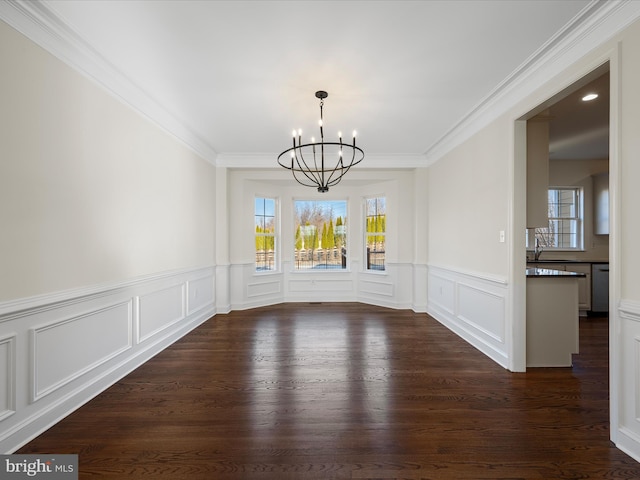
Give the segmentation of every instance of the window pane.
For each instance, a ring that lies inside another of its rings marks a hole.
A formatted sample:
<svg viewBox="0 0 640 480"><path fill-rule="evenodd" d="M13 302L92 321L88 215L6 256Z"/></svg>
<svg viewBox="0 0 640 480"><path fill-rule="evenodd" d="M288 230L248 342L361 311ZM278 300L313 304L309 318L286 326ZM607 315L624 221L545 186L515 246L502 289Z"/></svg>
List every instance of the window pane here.
<svg viewBox="0 0 640 480"><path fill-rule="evenodd" d="M577 191L574 189L549 189L549 218L576 218L578 212L577 208L578 204Z"/></svg>
<svg viewBox="0 0 640 480"><path fill-rule="evenodd" d="M386 221L386 197L377 197L371 198L365 200L366 206L365 228L366 232L366 270L385 270L385 243Z"/></svg>
<svg viewBox="0 0 640 480"><path fill-rule="evenodd" d="M577 249L581 248L582 242L582 223L580 203L580 188L551 188L548 192L548 208L549 226L546 228L541 228L535 229L535 237L539 246L545 249Z"/></svg>
<svg viewBox="0 0 640 480"><path fill-rule="evenodd" d="M294 249L294 262L296 270L327 269L346 269L347 264L346 259L346 221L347 201L304 201L300 200L294 202L294 222L295 226Z"/></svg>
<svg viewBox="0 0 640 480"><path fill-rule="evenodd" d="M255 205L254 219L255 225L255 247L256 245L255 267L256 271L264 271L275 270L275 247L276 243L275 232L276 219L275 218L275 199L263 198L255 198Z"/></svg>

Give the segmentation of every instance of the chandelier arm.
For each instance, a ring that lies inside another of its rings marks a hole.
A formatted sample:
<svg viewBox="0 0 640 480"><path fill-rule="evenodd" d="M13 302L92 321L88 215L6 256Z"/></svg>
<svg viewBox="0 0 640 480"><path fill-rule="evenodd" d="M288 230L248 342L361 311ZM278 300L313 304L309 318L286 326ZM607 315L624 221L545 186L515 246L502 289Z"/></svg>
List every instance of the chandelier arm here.
<svg viewBox="0 0 640 480"><path fill-rule="evenodd" d="M293 176L297 183L304 186L309 187L316 187L317 183L311 179L311 183L307 183L305 179L309 176L299 178L297 172L296 174L296 170L293 170ZM304 172L305 171L301 172L304 173Z"/></svg>
<svg viewBox="0 0 640 480"><path fill-rule="evenodd" d="M341 167L342 162L342 158L341 156L338 162L337 162L335 166L331 171L326 180L326 184L329 185L333 185L333 178L336 173L339 169L341 172L344 168L344 166ZM345 173L340 173L337 178L338 178L338 181L344 174Z"/></svg>
<svg viewBox="0 0 640 480"><path fill-rule="evenodd" d="M300 146L298 150L295 151L295 156L299 171L309 178L316 185L321 185L321 180L318 171L316 161L315 148L315 144L305 144L307 145ZM303 148L309 146L313 146L313 152L314 164L315 170L311 168L304 158L303 152ZM300 159L304 165L304 169L300 163ZM298 160L298 152L300 157Z"/></svg>
<svg viewBox="0 0 640 480"><path fill-rule="evenodd" d="M351 161L347 164L344 163L344 158L342 155L340 158L328 179L326 183L331 186L332 186L339 182L342 177L350 170L350 168L360 162L364 157L364 152L358 147L353 147L347 144L346 147L351 149ZM332 183L332 178L339 170L339 175L335 182L336 183ZM357 151L361 153L362 157L356 161L355 160ZM337 143L334 145L338 145Z"/></svg>
<svg viewBox="0 0 640 480"><path fill-rule="evenodd" d="M321 168L320 173L322 185L324 187L326 186L325 179L325 160L324 143L321 143Z"/></svg>
<svg viewBox="0 0 640 480"><path fill-rule="evenodd" d="M315 187L319 185L318 179L313 176L313 170L308 167L306 168L301 165L296 153L297 149L291 148L279 154L278 159L279 165L286 169L291 170L293 176L297 183L304 186L311 187ZM291 151L294 155L290 157L291 165L284 164L281 159L285 155ZM310 183L306 183L306 180L300 176L300 172L308 179ZM311 172L310 176L307 172Z"/></svg>
<svg viewBox="0 0 640 480"><path fill-rule="evenodd" d="M364 158L364 152L358 147L354 146L352 152L352 157L350 163L346 166L344 172L341 174L344 175L355 165L361 162ZM362 155L356 162L355 160L356 156L356 152L360 152Z"/></svg>
<svg viewBox="0 0 640 480"><path fill-rule="evenodd" d="M291 169L295 180L300 184L304 186L313 187L317 186L319 184L317 178L314 174L313 170L310 169L306 163L302 154L302 148L299 148L299 150L293 150L294 155L292 158L292 167ZM302 173L306 179L306 180L300 175L298 174ZM300 164L301 160L304 165L304 167ZM294 168L294 159L296 165ZM310 183L306 183L307 179ZM300 158L298 155L299 152Z"/></svg>
<svg viewBox="0 0 640 480"><path fill-rule="evenodd" d="M347 164L343 155L336 163L334 168L324 170L325 178L320 177L321 171L317 167L317 154L314 163L309 163L303 154L304 148L317 147L318 143L314 144L296 145L296 148L291 148L281 153L278 158L278 163L283 167L292 171L295 181L303 186L314 187L318 187L320 191L325 191L329 187L338 184L351 167L361 162L364 158L364 153L361 148L342 143L334 142L325 142L324 146L331 146L342 147L343 154L346 148L351 150L350 158ZM289 153L293 153L291 160L289 165L282 163L282 157Z"/></svg>
<svg viewBox="0 0 640 480"><path fill-rule="evenodd" d="M343 147L342 142L340 142L339 159L328 180L327 179L327 184L332 186L338 183L344 175L348 170L350 168L344 166ZM346 147L352 149L352 157L351 162L352 164L355 157L355 149L348 146ZM339 175L334 182L333 176L334 176L339 169L340 171Z"/></svg>

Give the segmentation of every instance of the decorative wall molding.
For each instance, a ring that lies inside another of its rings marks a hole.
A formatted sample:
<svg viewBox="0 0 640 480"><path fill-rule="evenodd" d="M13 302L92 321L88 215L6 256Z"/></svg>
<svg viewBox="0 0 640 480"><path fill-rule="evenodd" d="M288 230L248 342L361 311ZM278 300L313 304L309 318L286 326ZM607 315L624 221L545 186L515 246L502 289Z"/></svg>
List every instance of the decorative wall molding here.
<svg viewBox="0 0 640 480"><path fill-rule="evenodd" d="M640 17L640 2L623 0L592 1L565 27L534 53L472 109L466 116L425 152L427 166L439 161L443 156L519 103L526 97L534 92L545 82L566 70L567 66L576 62L594 49L612 38Z"/></svg>
<svg viewBox="0 0 640 480"><path fill-rule="evenodd" d="M292 278L290 277L288 281L288 292L294 294L300 293L313 294L321 293L324 294L331 293L342 294L346 292L352 293L354 290L354 282L352 278L336 279L338 278ZM324 276L324 273L320 275Z"/></svg>
<svg viewBox="0 0 640 480"><path fill-rule="evenodd" d="M627 300L621 300L618 309L620 317L629 320L633 321L640 322L640 302L631 301Z"/></svg>
<svg viewBox="0 0 640 480"><path fill-rule="evenodd" d="M350 262L351 269L344 271L316 271L310 272L294 271L291 262L284 262L281 271L270 273L256 273L254 263L238 263L230 266L230 277L231 304L233 310L241 310L285 302L358 302L398 309L411 309L413 305L414 277L421 275L425 277L421 284L426 284L426 266L416 273L412 264L388 263L385 273L361 271L357 262ZM422 310L426 312L426 293Z"/></svg>
<svg viewBox="0 0 640 480"><path fill-rule="evenodd" d="M436 308L448 315L455 316L456 314L455 308L456 304L456 284L455 279L440 275L436 273L431 273L428 282L429 287L428 302L428 308Z"/></svg>
<svg viewBox="0 0 640 480"><path fill-rule="evenodd" d="M640 451L637 446L640 445L640 435L638 435L634 432L629 429L621 426L618 430L618 436L615 443L615 446L628 455L633 458L637 461L640 457Z"/></svg>
<svg viewBox="0 0 640 480"><path fill-rule="evenodd" d="M378 296L390 298L394 296L394 288L395 284L389 279L384 277L376 278L373 274L366 278L363 274L359 281L359 293L361 294Z"/></svg>
<svg viewBox="0 0 640 480"><path fill-rule="evenodd" d="M617 310L619 325L616 332L612 334L613 345L617 350L621 362L624 366L619 373L618 383L620 389L619 398L624 399L620 404L619 414L615 442L617 447L640 462L640 302L632 300L620 300Z"/></svg>
<svg viewBox="0 0 640 480"><path fill-rule="evenodd" d="M484 275L475 275L465 272L433 266L428 266L428 291L427 312L437 320L502 366L508 369L509 353L506 336L508 286L503 278Z"/></svg>
<svg viewBox="0 0 640 480"><path fill-rule="evenodd" d="M229 280L228 284L230 303L230 310L242 310L280 303L284 301L284 286L283 282L284 274L280 271L268 273L256 273L254 262L232 264L229 268Z"/></svg>
<svg viewBox="0 0 640 480"><path fill-rule="evenodd" d="M247 284L247 298L252 298L266 296L277 296L281 295L281 281L278 277L271 279L268 277L263 277L262 281L257 281Z"/></svg>
<svg viewBox="0 0 640 480"><path fill-rule="evenodd" d="M4 419L14 414L16 401L15 395L16 367L15 355L16 343L16 335L10 335L0 338L0 392L4 392L0 397L0 422Z"/></svg>
<svg viewBox="0 0 640 480"><path fill-rule="evenodd" d="M526 94L539 87L542 79L550 78L629 25L640 16L639 1L592 1L565 27L534 53L471 110L465 117L422 155L393 155L399 162L396 168L412 168L431 164L510 108ZM262 168L274 162L264 162L264 155L218 155L210 145L103 57L74 31L58 18L46 2L19 2L15 0L0 1L0 18L64 62L103 86L114 95L170 133L194 151L213 164L238 168ZM379 163L371 156L373 169Z"/></svg>
<svg viewBox="0 0 640 480"><path fill-rule="evenodd" d="M634 389L634 401L635 399L634 418L636 423L640 423L640 336L636 336L633 338L634 358L634 383L633 381Z"/></svg>
<svg viewBox="0 0 640 480"><path fill-rule="evenodd" d="M215 314L215 280L213 266L164 273L112 284L75 290L76 294L65 292L0 304L0 392L0 452L9 454L73 411Z"/></svg>
<svg viewBox="0 0 640 480"><path fill-rule="evenodd" d="M487 274L483 272L476 272L476 271L443 265L429 264L427 267L428 271L433 273L439 271L445 273L452 273L461 278L467 278L471 281L477 280L489 282L491 284L496 284L507 285L508 281L507 277Z"/></svg>
<svg viewBox="0 0 640 480"><path fill-rule="evenodd" d="M413 284L412 307L413 311L417 313L427 313L428 297L428 268L426 264L415 264L413 267Z"/></svg>
<svg viewBox="0 0 640 480"><path fill-rule="evenodd" d="M31 401L32 403L62 387L132 347L132 301L128 300L84 314L48 323L31 329L31 352L33 357L31 362L32 390Z"/></svg>
<svg viewBox="0 0 640 480"><path fill-rule="evenodd" d="M184 275L204 276L209 277L214 266L207 266L194 269L181 269L142 276L119 282L112 282L45 294L2 302L0 302L0 323L9 321L53 309L57 309L122 293L132 289L138 289L145 285L151 285L155 282L162 282L170 278L175 278Z"/></svg>
<svg viewBox="0 0 640 480"><path fill-rule="evenodd" d="M498 295L491 291L484 288L480 288L476 285L471 285L464 282L458 282L459 314L459 318L497 342L501 343L505 343L505 295ZM483 310L483 319L489 323L482 325L476 322L477 314L477 310Z"/></svg>
<svg viewBox="0 0 640 480"><path fill-rule="evenodd" d="M146 117L211 163L215 164L217 154L210 145L169 111L101 55L79 35L61 20L45 2L6 0L0 2L0 18L31 40L68 65L102 86L115 97Z"/></svg>
<svg viewBox="0 0 640 480"><path fill-rule="evenodd" d="M232 310L231 297L231 265L227 264L223 265L217 265L215 268L214 287L212 293L214 295L216 307L216 313L228 313Z"/></svg>
<svg viewBox="0 0 640 480"><path fill-rule="evenodd" d="M215 281L211 274L207 274L187 281L186 286L187 294L186 305L188 309L185 315L192 315L203 309L209 307L214 301L215 293L214 284L211 283Z"/></svg>
<svg viewBox="0 0 640 480"><path fill-rule="evenodd" d="M154 335L185 318L186 312L185 298L186 284L178 284L135 297L137 325L137 343L143 342Z"/></svg>

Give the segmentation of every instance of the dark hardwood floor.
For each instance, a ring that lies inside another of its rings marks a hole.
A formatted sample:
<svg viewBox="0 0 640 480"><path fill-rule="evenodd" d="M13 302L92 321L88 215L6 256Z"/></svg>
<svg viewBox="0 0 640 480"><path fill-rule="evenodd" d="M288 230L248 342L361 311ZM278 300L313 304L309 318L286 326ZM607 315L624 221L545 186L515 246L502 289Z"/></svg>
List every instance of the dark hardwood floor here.
<svg viewBox="0 0 640 480"><path fill-rule="evenodd" d="M531 369L524 375L507 372L427 315L351 303L347 304L286 304L216 316L18 451L22 453L79 453L81 479L100 477L123 479L329 479L627 479L640 478L640 465L609 442L607 318L586 318L581 323L581 351L573 368Z"/></svg>

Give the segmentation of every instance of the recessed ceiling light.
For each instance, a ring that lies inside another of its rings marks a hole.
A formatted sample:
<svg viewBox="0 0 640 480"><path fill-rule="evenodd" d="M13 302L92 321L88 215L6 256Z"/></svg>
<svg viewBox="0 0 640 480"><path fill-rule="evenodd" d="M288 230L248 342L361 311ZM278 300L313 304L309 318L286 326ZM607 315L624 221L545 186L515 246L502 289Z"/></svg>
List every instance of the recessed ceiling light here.
<svg viewBox="0 0 640 480"><path fill-rule="evenodd" d="M581 98L584 102L589 101L596 99L598 96L598 94L594 93L590 93Z"/></svg>

